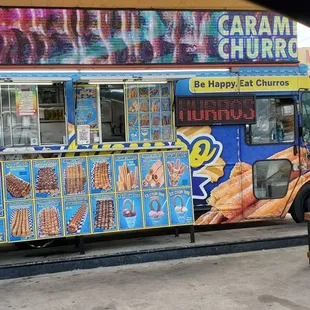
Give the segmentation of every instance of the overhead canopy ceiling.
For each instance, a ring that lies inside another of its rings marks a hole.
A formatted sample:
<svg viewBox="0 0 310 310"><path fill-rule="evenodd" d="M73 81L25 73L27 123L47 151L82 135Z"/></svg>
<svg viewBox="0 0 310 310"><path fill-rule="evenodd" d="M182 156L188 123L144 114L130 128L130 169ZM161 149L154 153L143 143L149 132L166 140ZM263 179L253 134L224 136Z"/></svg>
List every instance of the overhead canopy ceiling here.
<svg viewBox="0 0 310 310"><path fill-rule="evenodd" d="M263 9L262 7L244 0L223 0L219 1L209 0L155 0L115 0L111 1L103 0L52 0L54 1L46 0L0 0L0 6L13 6L20 7L24 6L31 7L61 7L100 8L127 8L150 9L199 9L230 10L259 10Z"/></svg>

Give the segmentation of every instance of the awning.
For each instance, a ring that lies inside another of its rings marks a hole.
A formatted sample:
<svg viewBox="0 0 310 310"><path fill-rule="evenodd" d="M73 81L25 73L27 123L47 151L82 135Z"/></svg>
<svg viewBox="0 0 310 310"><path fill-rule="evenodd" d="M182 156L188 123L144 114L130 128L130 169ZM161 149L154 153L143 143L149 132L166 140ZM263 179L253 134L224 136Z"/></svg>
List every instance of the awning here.
<svg viewBox="0 0 310 310"><path fill-rule="evenodd" d="M142 73L138 72L133 74L133 73L125 75L109 75L83 76L79 78L78 82L82 82L92 84L124 84L122 83L134 84L138 83L139 84L166 83L170 81L176 81L184 79L188 79L196 77L196 74L163 74L159 73L153 74L150 72Z"/></svg>
<svg viewBox="0 0 310 310"><path fill-rule="evenodd" d="M72 79L68 77L40 77L42 76L34 77L19 77L13 76L15 77L4 76L0 76L0 86L3 85L51 85L55 83L60 83L68 81L71 81Z"/></svg>

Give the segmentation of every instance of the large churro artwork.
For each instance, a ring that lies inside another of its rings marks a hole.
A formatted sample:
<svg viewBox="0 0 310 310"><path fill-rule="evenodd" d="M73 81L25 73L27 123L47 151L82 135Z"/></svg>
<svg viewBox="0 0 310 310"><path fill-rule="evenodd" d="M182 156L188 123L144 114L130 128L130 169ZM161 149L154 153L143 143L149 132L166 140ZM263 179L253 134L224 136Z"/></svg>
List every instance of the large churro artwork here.
<svg viewBox="0 0 310 310"><path fill-rule="evenodd" d="M253 181L253 173L251 165L242 162L235 165L231 172L228 180L222 183L217 187L212 190L208 199L208 204L212 207L210 211L202 215L196 222L197 225L226 223L237 222L247 219L255 219L273 217L280 217L284 212L292 203L296 194L303 184L310 181L310 173L306 173L300 176L300 171L293 169L291 173L287 192L284 197L277 199L267 199L259 200L254 196ZM299 160L298 156L294 155L293 148L288 148L269 157L268 159L287 159L291 161L294 167L298 166ZM305 149L301 149L301 153L305 159ZM241 179L241 187L235 183L240 183Z"/></svg>
<svg viewBox="0 0 310 310"><path fill-rule="evenodd" d="M205 127L183 127L178 130L178 141L190 150L190 163L192 170L193 196L195 204L208 206L210 210L201 215L196 221L196 225L228 223L268 218L280 218L286 215L299 190L305 183L310 181L309 164L306 158L306 150L298 147L298 152L294 151L294 147L281 144L268 147L256 146L249 146L241 140L240 134L241 130L236 126L230 126L228 131L225 126L215 126ZM254 192L253 183L253 164L260 160L286 159L292 163L292 167L286 193L284 197L272 199L257 199ZM300 163L305 167L302 171L298 169Z"/></svg>

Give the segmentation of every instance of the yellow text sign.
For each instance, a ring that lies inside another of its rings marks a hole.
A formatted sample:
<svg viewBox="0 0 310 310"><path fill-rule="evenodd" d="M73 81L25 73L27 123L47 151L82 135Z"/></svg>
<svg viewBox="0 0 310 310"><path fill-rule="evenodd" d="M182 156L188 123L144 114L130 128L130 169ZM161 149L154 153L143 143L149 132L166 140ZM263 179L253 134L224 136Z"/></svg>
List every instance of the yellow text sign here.
<svg viewBox="0 0 310 310"><path fill-rule="evenodd" d="M310 88L310 79L306 76L270 76L268 77L226 77L222 78L218 77L202 78L194 78L190 79L189 86L191 93L212 93L235 92L250 92L289 91L297 91L301 88Z"/></svg>

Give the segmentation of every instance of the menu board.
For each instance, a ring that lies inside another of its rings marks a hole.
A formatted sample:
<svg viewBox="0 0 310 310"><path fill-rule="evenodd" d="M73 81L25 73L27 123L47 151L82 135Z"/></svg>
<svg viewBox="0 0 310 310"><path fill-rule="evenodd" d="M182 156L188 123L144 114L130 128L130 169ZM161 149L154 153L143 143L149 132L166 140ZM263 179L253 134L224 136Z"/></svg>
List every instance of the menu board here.
<svg viewBox="0 0 310 310"><path fill-rule="evenodd" d="M115 195L113 194L100 194L91 196L92 220L93 233L97 233L109 231L113 231L117 230L118 225L117 224L117 215Z"/></svg>
<svg viewBox="0 0 310 310"><path fill-rule="evenodd" d="M57 237L64 236L63 225L63 212L61 199L42 199L36 201L36 212L37 230L37 234L38 238L53 238Z"/></svg>
<svg viewBox="0 0 310 310"><path fill-rule="evenodd" d="M41 239L53 238L130 230L172 226L190 225L194 222L190 175L189 155L187 151L169 151L167 152L153 152L79 157L10 161L2 163L2 172L4 176L3 189L5 210L0 217L0 242L12 242Z"/></svg>
<svg viewBox="0 0 310 310"><path fill-rule="evenodd" d="M127 107L128 119L128 141L168 141L173 140L172 123L171 94L171 86L170 82L165 84L133 84L129 85L127 92L128 103Z"/></svg>
<svg viewBox="0 0 310 310"><path fill-rule="evenodd" d="M15 88L16 94L16 114L19 116L36 116L38 112L37 95L37 90L35 85L29 86L24 85L20 86L16 86Z"/></svg>
<svg viewBox="0 0 310 310"><path fill-rule="evenodd" d="M191 186L191 177L189 168L190 166L189 162L189 158L187 152L167 152L166 154L165 152L165 157L167 176L168 187L189 186Z"/></svg>
<svg viewBox="0 0 310 310"><path fill-rule="evenodd" d="M88 193L87 174L86 161L86 157L77 157L73 158L61 158L62 182L62 188L64 196L71 195L84 195Z"/></svg>
<svg viewBox="0 0 310 310"><path fill-rule="evenodd" d="M4 174L4 178L5 200L11 200L32 199L32 179L30 165L30 161L10 161L8 162L4 162L3 166Z"/></svg>
<svg viewBox="0 0 310 310"><path fill-rule="evenodd" d="M112 156L94 156L88 158L88 171L89 179L88 177L89 183L90 193L95 194L109 192L114 192L114 174L112 174L113 169L112 164Z"/></svg>
<svg viewBox="0 0 310 310"><path fill-rule="evenodd" d="M97 89L95 85L91 86L92 85L82 86L84 85L75 87L76 103L76 123L77 131L79 134L78 144L100 143L99 132L98 107L97 100Z"/></svg>
<svg viewBox="0 0 310 310"><path fill-rule="evenodd" d="M152 190L143 192L144 211L146 227L154 227L158 226L163 227L169 225L168 208L166 190L160 190L150 191Z"/></svg>
<svg viewBox="0 0 310 310"><path fill-rule="evenodd" d="M140 155L141 168L142 188L144 189L157 188L161 188L165 187L164 161L163 157L163 153L145 153Z"/></svg>
<svg viewBox="0 0 310 310"><path fill-rule="evenodd" d="M7 217L9 236L9 240L14 242L19 241L31 240L35 239L34 220L33 203L30 199L29 201L10 201L6 203L7 211Z"/></svg>
<svg viewBox="0 0 310 310"><path fill-rule="evenodd" d="M34 181L35 185L35 198L42 198L59 197L61 194L60 178L59 159L49 159L47 160L38 160L33 162Z"/></svg>
<svg viewBox="0 0 310 310"><path fill-rule="evenodd" d="M191 192L190 188L179 188L177 189L169 189L168 191L169 201L170 213L171 225L180 225L189 224L193 222L193 215L191 199Z"/></svg>
<svg viewBox="0 0 310 310"><path fill-rule="evenodd" d="M65 220L65 234L68 235L89 234L91 232L90 223L90 218L89 203L87 195L86 197L74 197L64 198Z"/></svg>
<svg viewBox="0 0 310 310"><path fill-rule="evenodd" d="M114 158L115 163L116 191L119 192L135 190L140 190L139 163L138 154L123 154L121 155L115 155Z"/></svg>
<svg viewBox="0 0 310 310"><path fill-rule="evenodd" d="M117 198L119 217L119 225L121 230L136 229L143 228L143 220L142 203L140 190L136 192L118 193Z"/></svg>

